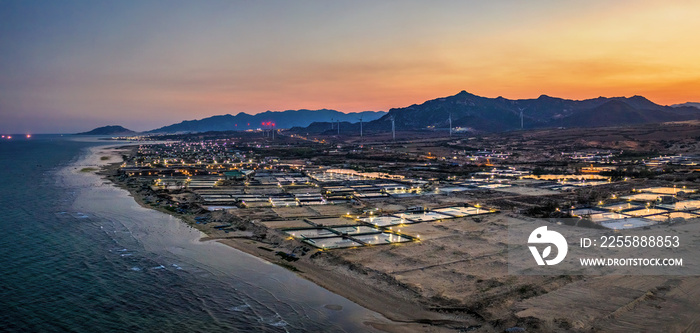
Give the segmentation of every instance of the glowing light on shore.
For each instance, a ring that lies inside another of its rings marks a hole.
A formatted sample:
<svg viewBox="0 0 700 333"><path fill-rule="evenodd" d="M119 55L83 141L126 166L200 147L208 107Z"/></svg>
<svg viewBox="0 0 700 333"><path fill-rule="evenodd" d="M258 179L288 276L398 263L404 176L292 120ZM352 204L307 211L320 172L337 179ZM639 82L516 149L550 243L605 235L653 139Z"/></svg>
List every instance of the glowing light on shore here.
<svg viewBox="0 0 700 333"><path fill-rule="evenodd" d="M27 138L31 138L31 134L27 134L26 136Z"/></svg>

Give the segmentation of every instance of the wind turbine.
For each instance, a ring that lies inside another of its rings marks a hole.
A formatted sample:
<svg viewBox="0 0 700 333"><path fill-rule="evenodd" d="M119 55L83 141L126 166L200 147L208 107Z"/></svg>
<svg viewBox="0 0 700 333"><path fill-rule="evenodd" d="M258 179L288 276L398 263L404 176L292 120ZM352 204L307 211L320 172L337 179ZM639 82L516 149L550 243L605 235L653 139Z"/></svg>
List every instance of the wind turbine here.
<svg viewBox="0 0 700 333"><path fill-rule="evenodd" d="M395 142L395 120L394 116L391 116L390 119L391 119L392 127L392 138Z"/></svg>
<svg viewBox="0 0 700 333"><path fill-rule="evenodd" d="M360 122L360 135L362 138L363 134L363 118L361 117L359 118Z"/></svg>
<svg viewBox="0 0 700 333"><path fill-rule="evenodd" d="M522 130L524 127L524 123L523 112L524 108L519 108L520 112L521 128Z"/></svg>
<svg viewBox="0 0 700 333"><path fill-rule="evenodd" d="M337 122L337 132L339 136L340 134L340 119L338 119Z"/></svg>
<svg viewBox="0 0 700 333"><path fill-rule="evenodd" d="M449 135L451 138L452 134L452 121L451 112L449 115L448 121L449 119Z"/></svg>

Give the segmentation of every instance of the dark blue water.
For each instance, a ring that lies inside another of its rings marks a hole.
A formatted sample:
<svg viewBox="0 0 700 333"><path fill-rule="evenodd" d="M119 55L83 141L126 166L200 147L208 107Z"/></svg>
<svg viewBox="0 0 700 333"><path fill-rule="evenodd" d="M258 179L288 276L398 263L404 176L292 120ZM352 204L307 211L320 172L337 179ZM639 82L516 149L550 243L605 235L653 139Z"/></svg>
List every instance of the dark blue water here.
<svg viewBox="0 0 700 333"><path fill-rule="evenodd" d="M81 168L95 163L100 158L86 159L90 149L106 143L77 141L58 136L40 136L0 141L0 313L0 331L33 332L63 331L80 332L302 332L372 331L365 321L386 322L380 316L304 280L289 271L214 242L199 242L200 233L170 216L140 207L126 193L91 173L79 172ZM330 304L342 306L340 311L327 308Z"/></svg>

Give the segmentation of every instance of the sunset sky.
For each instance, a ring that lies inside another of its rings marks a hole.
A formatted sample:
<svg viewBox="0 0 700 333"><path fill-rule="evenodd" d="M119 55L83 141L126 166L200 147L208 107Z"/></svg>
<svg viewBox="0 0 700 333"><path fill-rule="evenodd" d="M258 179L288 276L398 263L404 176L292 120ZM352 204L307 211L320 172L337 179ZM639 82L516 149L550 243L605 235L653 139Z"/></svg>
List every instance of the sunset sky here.
<svg viewBox="0 0 700 333"><path fill-rule="evenodd" d="M135 130L147 130L189 119L198 119L218 114L255 113L272 110L332 108L341 111L387 110L465 91L486 97L535 98L542 94L571 99L642 95L661 105L700 100L700 1L406 1L121 1L0 1L0 133L68 133L116 123Z"/></svg>

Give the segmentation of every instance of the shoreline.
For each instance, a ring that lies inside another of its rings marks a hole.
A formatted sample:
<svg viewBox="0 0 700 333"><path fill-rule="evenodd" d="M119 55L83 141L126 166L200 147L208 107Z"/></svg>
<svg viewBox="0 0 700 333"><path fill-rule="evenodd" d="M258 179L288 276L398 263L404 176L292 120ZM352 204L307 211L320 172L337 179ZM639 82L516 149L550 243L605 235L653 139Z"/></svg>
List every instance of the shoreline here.
<svg viewBox="0 0 700 333"><path fill-rule="evenodd" d="M283 260L276 251L288 251L292 241L273 236L274 240L270 242L254 239L250 232L232 232L227 235L217 235L211 226L197 223L193 215L180 213L149 204L138 190L117 178L117 171L124 155L134 154L135 145L123 145L103 146L92 148L90 154L96 155L107 152L108 159L101 158L95 173L119 188L126 190L136 203L143 207L155 210L175 217L187 225L200 231L205 235L199 241L215 241L294 272L297 275L331 292L341 296L365 308L380 314L391 323L367 321L363 323L383 332L451 332L471 326L480 327L482 323L469 323L450 315L431 311L419 303L420 297L403 288L389 279L385 281L377 281L376 277L364 272L358 272L346 263L340 261L330 252L317 252L316 257L306 256L292 262ZM275 232L262 226L258 226L266 231ZM281 240L281 244L273 243Z"/></svg>

